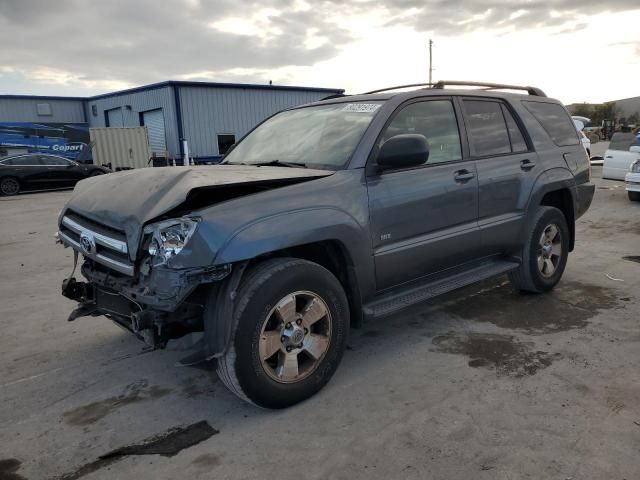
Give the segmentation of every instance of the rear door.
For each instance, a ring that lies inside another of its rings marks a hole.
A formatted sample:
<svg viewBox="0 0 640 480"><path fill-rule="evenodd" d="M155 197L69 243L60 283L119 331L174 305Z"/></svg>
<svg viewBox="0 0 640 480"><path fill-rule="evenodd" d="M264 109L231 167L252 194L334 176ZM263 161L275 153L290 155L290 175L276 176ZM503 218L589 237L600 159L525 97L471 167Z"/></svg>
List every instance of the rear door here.
<svg viewBox="0 0 640 480"><path fill-rule="evenodd" d="M471 156L475 160L478 174L479 202L478 225L485 255L491 255L505 252L517 245L518 232L522 224L527 203L535 180L542 168L539 164L537 156L525 138L520 121L506 102L501 100L473 97L460 98L463 109Z"/></svg>
<svg viewBox="0 0 640 480"><path fill-rule="evenodd" d="M637 141L633 133L623 132L613 134L609 147L606 152L603 164L603 170L602 177L607 179L620 180L624 180L626 175L629 171L630 165L640 158L640 154L629 151L630 147Z"/></svg>
<svg viewBox="0 0 640 480"><path fill-rule="evenodd" d="M401 107L393 116L379 139L378 147L391 137L402 134L422 134L428 139L430 150L429 157L424 165L372 174L367 179L372 240L378 291L470 261L478 254L478 235L477 222L478 200L478 188L475 163L464 157L458 122L459 115L451 98L437 97L439 99L414 101Z"/></svg>
<svg viewBox="0 0 640 480"><path fill-rule="evenodd" d="M40 155L40 161L48 173L48 177L53 188L61 188L75 185L75 183L84 177L83 169L77 163L62 157L51 155Z"/></svg>

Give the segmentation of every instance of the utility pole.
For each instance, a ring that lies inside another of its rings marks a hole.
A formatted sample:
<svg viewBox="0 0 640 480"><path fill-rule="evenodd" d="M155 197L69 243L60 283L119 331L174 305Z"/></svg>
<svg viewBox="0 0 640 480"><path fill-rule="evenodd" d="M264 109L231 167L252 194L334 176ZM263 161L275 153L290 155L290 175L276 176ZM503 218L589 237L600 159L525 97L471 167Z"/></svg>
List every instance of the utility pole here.
<svg viewBox="0 0 640 480"><path fill-rule="evenodd" d="M431 86L432 82L432 73L433 69L432 64L432 49L433 43L432 39L429 39L429 83Z"/></svg>

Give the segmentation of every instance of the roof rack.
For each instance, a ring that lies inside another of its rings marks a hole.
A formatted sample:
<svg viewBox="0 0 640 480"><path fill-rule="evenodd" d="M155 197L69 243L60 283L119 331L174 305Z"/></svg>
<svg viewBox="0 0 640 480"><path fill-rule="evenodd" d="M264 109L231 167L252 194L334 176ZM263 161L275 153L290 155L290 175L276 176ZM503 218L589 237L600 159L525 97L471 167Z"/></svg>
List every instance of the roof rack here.
<svg viewBox="0 0 640 480"><path fill-rule="evenodd" d="M484 87L485 90L493 90L502 89L527 91L529 95L535 96L546 97L546 94L540 89L536 87L526 86L520 86L501 84L480 82L462 81L448 81L442 80L433 85L433 88L442 89L446 86L461 86Z"/></svg>
<svg viewBox="0 0 640 480"><path fill-rule="evenodd" d="M435 84L427 83L417 83L415 84L410 84L391 87L375 90L363 93L364 95L378 93L387 91L400 89L404 88L425 86L430 87L434 85Z"/></svg>
<svg viewBox="0 0 640 480"><path fill-rule="evenodd" d="M328 100L330 99L341 98L347 96L349 96L342 93L340 94L336 94L330 95L320 99L320 101Z"/></svg>

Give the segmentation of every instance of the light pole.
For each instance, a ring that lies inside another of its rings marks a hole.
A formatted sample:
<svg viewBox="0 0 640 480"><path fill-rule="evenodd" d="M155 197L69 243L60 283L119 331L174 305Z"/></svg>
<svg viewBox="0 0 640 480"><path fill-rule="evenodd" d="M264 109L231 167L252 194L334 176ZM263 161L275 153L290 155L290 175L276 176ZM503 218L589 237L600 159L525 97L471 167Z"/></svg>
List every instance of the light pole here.
<svg viewBox="0 0 640 480"><path fill-rule="evenodd" d="M432 39L429 39L429 83L431 86L432 82L432 69L433 71L432 62L432 49L433 43Z"/></svg>

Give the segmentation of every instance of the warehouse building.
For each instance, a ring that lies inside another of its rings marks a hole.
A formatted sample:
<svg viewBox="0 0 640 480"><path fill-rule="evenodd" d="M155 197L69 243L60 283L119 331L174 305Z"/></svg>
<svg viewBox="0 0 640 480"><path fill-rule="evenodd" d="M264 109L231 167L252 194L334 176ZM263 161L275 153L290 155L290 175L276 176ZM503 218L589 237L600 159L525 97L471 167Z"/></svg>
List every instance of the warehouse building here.
<svg viewBox="0 0 640 480"><path fill-rule="evenodd" d="M234 143L258 123L282 109L319 100L328 96L342 94L345 90L307 87L175 81L168 81L86 98L12 95L0 95L0 149L4 148L4 153L18 153L21 147L54 150L73 150L81 132L88 134L88 128L147 126L150 149L156 155L183 158L183 139L188 141L189 155L199 161L216 160Z"/></svg>

